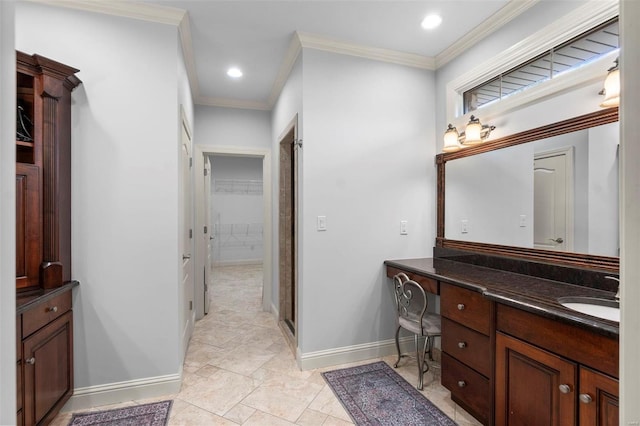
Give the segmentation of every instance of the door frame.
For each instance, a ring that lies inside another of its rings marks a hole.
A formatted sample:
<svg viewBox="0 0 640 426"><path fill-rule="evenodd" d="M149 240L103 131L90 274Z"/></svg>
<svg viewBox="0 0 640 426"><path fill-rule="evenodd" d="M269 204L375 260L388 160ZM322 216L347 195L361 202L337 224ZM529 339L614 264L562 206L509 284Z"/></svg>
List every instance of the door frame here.
<svg viewBox="0 0 640 426"><path fill-rule="evenodd" d="M194 145L194 161L196 173L204 170L204 155L228 155L232 156L262 158L263 192L263 249L263 287L262 302L263 310L267 312L277 312L272 300L273 291L272 286L272 196L271 150L262 148L247 148L230 146ZM196 179L195 193L196 223L195 228L199 234L204 231L204 182L200 179ZM204 318L204 284L202 280L196 279L195 291L196 319ZM196 260L195 267L197 271L204 271L206 250L200 238L196 246Z"/></svg>

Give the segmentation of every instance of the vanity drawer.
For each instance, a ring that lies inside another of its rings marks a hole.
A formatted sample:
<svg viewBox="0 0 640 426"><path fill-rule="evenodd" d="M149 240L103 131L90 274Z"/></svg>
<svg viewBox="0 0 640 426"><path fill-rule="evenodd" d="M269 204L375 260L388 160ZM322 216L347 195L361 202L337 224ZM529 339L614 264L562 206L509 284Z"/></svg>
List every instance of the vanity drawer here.
<svg viewBox="0 0 640 426"><path fill-rule="evenodd" d="M464 325L485 335L489 335L491 327L491 302L480 293L449 284L441 283L440 304L441 315Z"/></svg>
<svg viewBox="0 0 640 426"><path fill-rule="evenodd" d="M68 291L44 302L27 311L22 314L23 331L22 336L25 338L48 323L59 317L71 309L72 301L71 292Z"/></svg>
<svg viewBox="0 0 640 426"><path fill-rule="evenodd" d="M439 284L437 280L396 268L389 266L387 268L387 277L392 278L399 273L405 273L409 279L415 281L423 287L425 291L434 294L439 294Z"/></svg>
<svg viewBox="0 0 640 426"><path fill-rule="evenodd" d="M465 327L457 323L446 318L442 318L442 347L443 351L487 377L491 375L491 347L489 337Z"/></svg>
<svg viewBox="0 0 640 426"><path fill-rule="evenodd" d="M451 391L452 399L468 411L482 423L487 425L491 409L491 390L488 379L462 363L445 353L442 353L442 371L441 384Z"/></svg>

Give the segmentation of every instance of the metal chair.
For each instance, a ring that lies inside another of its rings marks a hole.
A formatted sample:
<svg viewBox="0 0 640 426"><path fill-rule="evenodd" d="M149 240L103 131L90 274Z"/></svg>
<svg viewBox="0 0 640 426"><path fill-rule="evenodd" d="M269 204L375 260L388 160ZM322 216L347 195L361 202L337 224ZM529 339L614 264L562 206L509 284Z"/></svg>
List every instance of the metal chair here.
<svg viewBox="0 0 640 426"><path fill-rule="evenodd" d="M434 338L441 336L441 318L439 314L427 312L428 304L428 299L424 290L416 281L410 280L406 274L400 273L393 277L395 292L395 298L397 309L397 330L395 336L395 341L398 354L398 359L393 367L397 368L401 358L405 356L400 353L399 336L401 328L414 333L419 378L417 389L423 390L423 375L430 369L425 356L429 353L429 359L433 362L432 351ZM425 338L421 355L418 341L420 336Z"/></svg>

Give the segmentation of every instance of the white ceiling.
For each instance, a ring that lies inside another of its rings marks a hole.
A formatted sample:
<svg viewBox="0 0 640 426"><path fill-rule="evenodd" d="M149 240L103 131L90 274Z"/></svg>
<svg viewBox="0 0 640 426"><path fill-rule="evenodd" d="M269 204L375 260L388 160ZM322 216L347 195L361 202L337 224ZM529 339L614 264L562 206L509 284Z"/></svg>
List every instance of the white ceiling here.
<svg viewBox="0 0 640 426"><path fill-rule="evenodd" d="M180 23L179 27L195 102L202 104L269 109L273 104L301 45L407 64L428 69L435 69L481 38L534 4L539 0L237 0L149 0L110 2L95 2L80 0L66 0L63 4L68 7L91 8L95 11L161 22ZM428 32L420 27L421 20L429 13L439 13L443 19L442 26ZM225 75L229 66L239 66L245 75L236 81ZM51 3L57 0L34 0Z"/></svg>

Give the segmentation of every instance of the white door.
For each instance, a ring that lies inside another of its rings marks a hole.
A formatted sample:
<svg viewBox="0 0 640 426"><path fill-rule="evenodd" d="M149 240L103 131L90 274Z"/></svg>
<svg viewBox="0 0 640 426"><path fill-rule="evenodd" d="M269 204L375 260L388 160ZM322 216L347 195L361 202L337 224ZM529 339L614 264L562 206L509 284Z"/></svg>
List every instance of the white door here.
<svg viewBox="0 0 640 426"><path fill-rule="evenodd" d="M190 337L193 331L195 320L195 312L193 304L194 300L194 283L193 262L192 258L193 252L193 214L192 203L191 144L191 135L186 123L183 118L181 138L182 146L182 190L183 224L181 244L182 246L182 268L183 272L182 289L183 296L182 301L183 305L180 311L183 312L182 320L183 336L183 353L186 353Z"/></svg>
<svg viewBox="0 0 640 426"><path fill-rule="evenodd" d="M205 231L203 234L203 238L202 245L205 249L204 280L204 313L207 314L209 310L210 298L209 290L210 278L210 273L212 266L211 252L212 254L211 246L213 242L213 236L211 224L211 163L209 157L205 156L204 161L205 165L204 170L204 215Z"/></svg>
<svg viewBox="0 0 640 426"><path fill-rule="evenodd" d="M571 204L572 196L571 173L572 167L571 156L566 152L549 155L544 154L536 155L534 162L534 248L561 251L571 250L572 246L572 213Z"/></svg>

